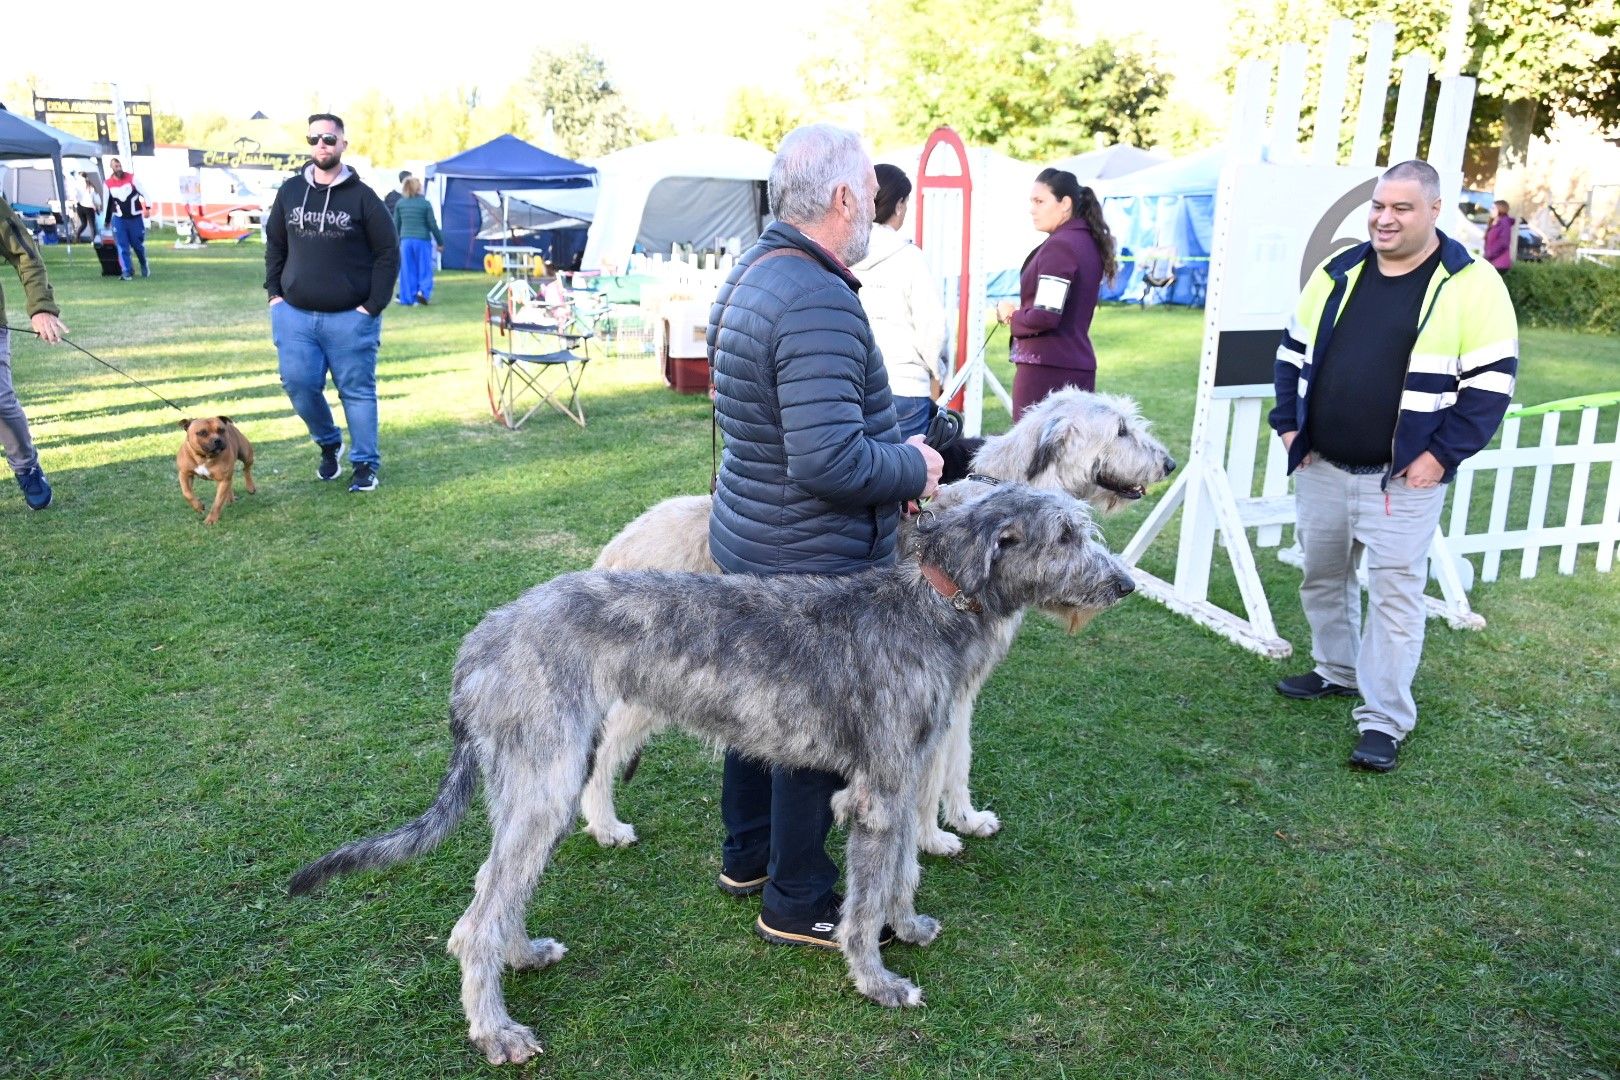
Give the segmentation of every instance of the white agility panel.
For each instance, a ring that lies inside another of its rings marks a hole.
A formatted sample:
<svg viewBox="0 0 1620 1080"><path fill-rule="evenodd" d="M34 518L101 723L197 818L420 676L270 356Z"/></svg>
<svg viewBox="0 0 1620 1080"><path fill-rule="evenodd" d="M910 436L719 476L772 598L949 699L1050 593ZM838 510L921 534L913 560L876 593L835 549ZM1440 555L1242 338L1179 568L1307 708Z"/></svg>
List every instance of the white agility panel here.
<svg viewBox="0 0 1620 1080"><path fill-rule="evenodd" d="M1307 143L1298 131L1306 55L1300 44L1283 47L1274 86L1270 65L1251 61L1240 67L1235 94L1233 132L1217 198L1190 461L1123 552L1143 593L1254 652L1278 658L1292 655L1292 643L1278 637L1247 533L1255 528L1260 546L1275 546L1295 516L1281 445L1264 422L1273 394L1273 362L1287 319L1310 272L1333 253L1366 240L1365 220L1373 185L1387 165L1416 156L1431 61L1421 53L1403 59L1388 162L1375 161L1383 134L1395 35L1391 24L1375 24L1368 37L1358 113L1345 117L1350 59L1357 52L1353 25L1335 21L1326 42L1313 134ZM1428 151L1445 191L1458 192L1474 79L1442 79ZM1483 625L1468 609L1461 573L1440 539L1437 564L1446 613L1462 625ZM1165 582L1136 565L1179 510L1181 517L1174 580ZM1207 598L1217 534L1228 556L1244 609L1242 614L1226 611ZM1342 151L1346 118L1353 122L1348 157Z"/></svg>

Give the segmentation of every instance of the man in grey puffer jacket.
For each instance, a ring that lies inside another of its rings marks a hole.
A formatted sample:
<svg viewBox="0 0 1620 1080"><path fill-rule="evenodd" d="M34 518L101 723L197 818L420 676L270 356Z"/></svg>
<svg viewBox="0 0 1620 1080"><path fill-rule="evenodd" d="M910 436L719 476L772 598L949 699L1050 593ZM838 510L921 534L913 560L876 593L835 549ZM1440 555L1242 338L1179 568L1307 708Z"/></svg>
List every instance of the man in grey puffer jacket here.
<svg viewBox="0 0 1620 1080"><path fill-rule="evenodd" d="M724 572L842 574L895 562L899 516L904 502L934 493L943 462L919 437L901 443L885 368L847 266L865 256L878 181L858 135L830 124L797 128L780 145L770 178L770 208L777 219L722 285L711 313L707 337L719 426L726 438L710 523L710 551ZM837 870L824 848L831 821L830 797L843 783L836 775L808 770L777 771L728 752L721 805L726 831L720 887L736 895L765 892L756 930L770 942L831 947L838 917Z"/></svg>

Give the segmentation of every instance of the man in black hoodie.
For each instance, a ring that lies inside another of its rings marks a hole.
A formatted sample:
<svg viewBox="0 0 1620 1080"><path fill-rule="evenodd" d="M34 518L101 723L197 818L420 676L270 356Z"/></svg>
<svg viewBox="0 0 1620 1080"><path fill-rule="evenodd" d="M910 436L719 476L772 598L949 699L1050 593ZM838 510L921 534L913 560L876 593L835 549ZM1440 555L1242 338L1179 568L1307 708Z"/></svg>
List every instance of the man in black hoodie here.
<svg viewBox="0 0 1620 1080"><path fill-rule="evenodd" d="M342 403L351 442L351 493L375 490L379 463L376 367L382 313L392 294L399 265L397 240L391 218L379 197L340 161L347 143L341 118L323 113L309 116L308 139L312 162L282 185L266 222L266 279L271 325L283 388L322 453L317 475L322 482L337 478L344 443L323 393L329 371Z"/></svg>

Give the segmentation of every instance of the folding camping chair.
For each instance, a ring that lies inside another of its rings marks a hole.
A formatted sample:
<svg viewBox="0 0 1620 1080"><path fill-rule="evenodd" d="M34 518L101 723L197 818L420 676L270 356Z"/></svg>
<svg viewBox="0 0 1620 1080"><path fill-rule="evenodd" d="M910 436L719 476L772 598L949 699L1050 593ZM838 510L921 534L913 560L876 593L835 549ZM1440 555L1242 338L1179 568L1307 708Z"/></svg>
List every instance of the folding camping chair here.
<svg viewBox="0 0 1620 1080"><path fill-rule="evenodd" d="M544 405L550 405L583 428L587 422L579 394L591 353L592 329L580 320L570 295L555 281L547 285L546 292L537 295L525 279L505 279L492 289L486 300L487 387L492 414L508 429L516 430Z"/></svg>

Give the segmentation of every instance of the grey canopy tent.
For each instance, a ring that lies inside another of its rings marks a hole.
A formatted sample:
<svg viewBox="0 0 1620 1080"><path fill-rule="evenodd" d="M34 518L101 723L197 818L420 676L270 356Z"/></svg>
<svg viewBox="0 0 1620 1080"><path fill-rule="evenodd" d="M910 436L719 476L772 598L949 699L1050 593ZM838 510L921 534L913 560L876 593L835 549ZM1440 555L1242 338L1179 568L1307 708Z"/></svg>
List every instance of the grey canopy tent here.
<svg viewBox="0 0 1620 1080"><path fill-rule="evenodd" d="M63 169L63 158L79 158L98 159L101 153L101 145L78 138L58 129L27 117L11 112L0 106L0 160L29 159L50 159L54 164L57 194L64 217L71 209Z"/></svg>

